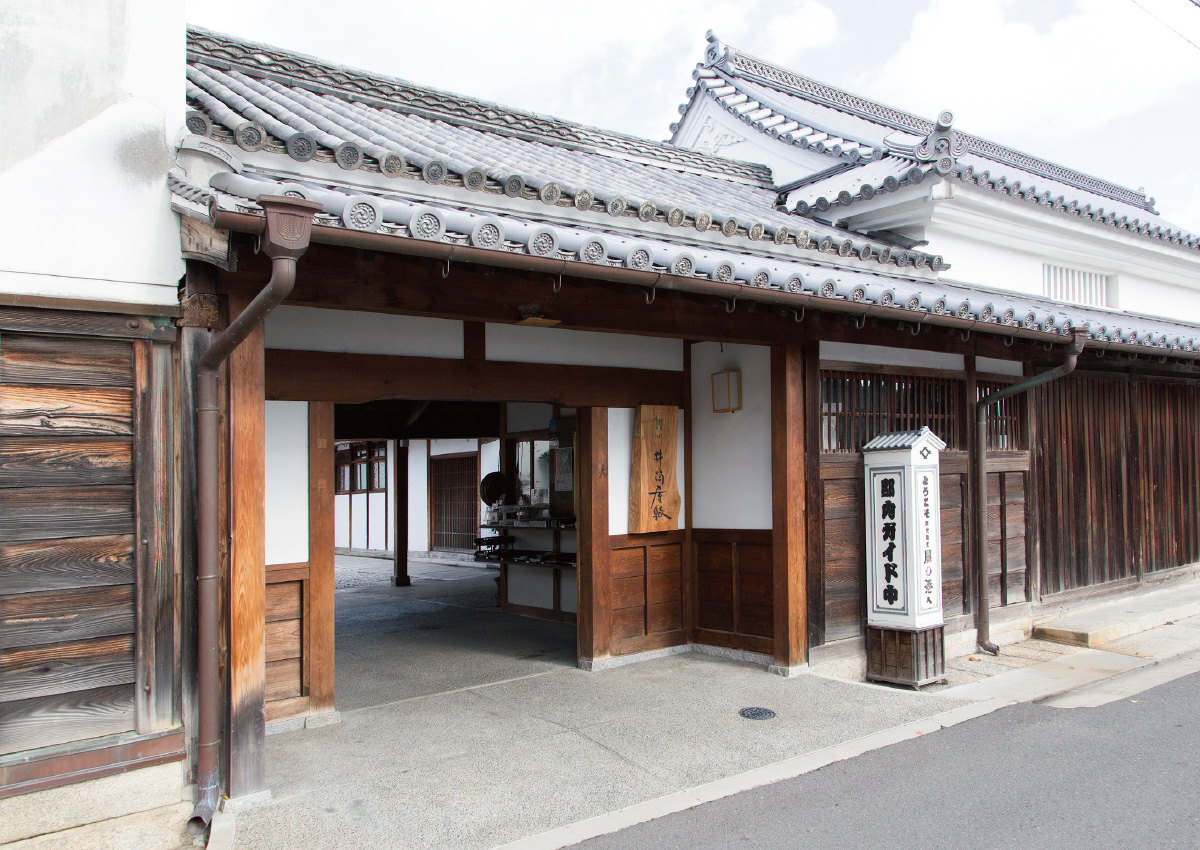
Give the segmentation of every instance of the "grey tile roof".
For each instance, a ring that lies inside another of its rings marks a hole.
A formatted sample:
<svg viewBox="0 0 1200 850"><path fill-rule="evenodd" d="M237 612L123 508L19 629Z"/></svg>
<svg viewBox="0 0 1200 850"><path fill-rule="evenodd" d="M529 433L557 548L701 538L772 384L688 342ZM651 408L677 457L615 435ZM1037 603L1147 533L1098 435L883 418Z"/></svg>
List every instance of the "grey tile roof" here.
<svg viewBox="0 0 1200 850"><path fill-rule="evenodd" d="M768 240L776 246L837 253L883 264L911 261L917 267L944 268L943 258L917 251L892 253L887 244L816 221L797 226L797 218L775 207L776 196L767 167L733 162L416 86L410 83L340 68L271 47L239 41L202 30L190 30L188 43L187 96L192 109L187 126L194 132L250 150L284 154L295 163L316 160L336 163L351 175L358 170L541 201L552 207L571 206L605 220L656 222L731 239Z"/></svg>
<svg viewBox="0 0 1200 850"><path fill-rule="evenodd" d="M939 450L945 449L947 445L926 426L914 430L882 434L872 439L862 448L862 452L884 451L906 449L912 448L924 439L928 439L935 444Z"/></svg>
<svg viewBox="0 0 1200 850"><path fill-rule="evenodd" d="M896 191L902 186L922 183L931 167L919 164L913 160L889 155L882 159L794 187L788 194L788 200L799 215L823 217L833 207L849 207L854 201L870 199L879 194Z"/></svg>
<svg viewBox="0 0 1200 850"><path fill-rule="evenodd" d="M841 112L883 127L904 131L924 137L935 129L935 122L845 91L749 55L721 42L710 32L704 61L700 67L715 69L729 76ZM1037 177L1049 178L1103 197L1151 210L1154 201L1145 194L1119 185L966 133L960 133L969 150L990 160L1020 168Z"/></svg>
<svg viewBox="0 0 1200 850"><path fill-rule="evenodd" d="M773 97L760 91L751 91L738 79L711 68L700 66L692 73L698 84L688 90L688 97L707 96L730 113L749 125L779 140L838 159L854 162L861 160L869 161L878 159L884 154L880 148L852 138L844 138L820 121L813 122L795 117L797 112L777 96ZM679 124L671 124L672 141L677 140ZM681 113L685 113L691 104L685 104L680 107Z"/></svg>
<svg viewBox="0 0 1200 850"><path fill-rule="evenodd" d="M265 194L291 195L321 202L324 210L316 216L317 229L357 230L397 238L429 241L565 261L584 277L588 266L623 268L683 278L700 278L726 286L730 300L767 301L774 310L780 309L779 292L795 297L796 318L804 307L898 321L917 328L927 321L973 331L1012 336L1019 332L1047 342L1070 335L1075 327L1086 330L1094 346L1190 359L1200 358L1200 326L1115 311L1069 305L1013 292L991 290L928 276L874 273L812 264L805 255L781 255L772 243L715 244L694 231L689 241L652 236L634 238L581 225L567 225L520 213L484 214L464 207L406 196L401 192L365 192L320 181L250 172L222 171L213 176L209 187L200 187L175 174L168 184L181 212L198 217L217 209L262 216L255 199Z"/></svg>

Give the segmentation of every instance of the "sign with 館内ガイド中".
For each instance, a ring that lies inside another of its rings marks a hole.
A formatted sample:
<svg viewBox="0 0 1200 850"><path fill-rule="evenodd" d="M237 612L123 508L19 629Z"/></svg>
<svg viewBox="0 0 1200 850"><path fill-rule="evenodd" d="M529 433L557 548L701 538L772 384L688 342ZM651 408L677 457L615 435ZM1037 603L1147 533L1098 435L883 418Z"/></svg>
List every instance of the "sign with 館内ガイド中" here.
<svg viewBox="0 0 1200 850"><path fill-rule="evenodd" d="M677 530L680 526L680 513L681 501L677 478L678 428L678 409L672 406L654 405L642 405L636 409L633 433L629 512L629 533L640 533Z"/></svg>
<svg viewBox="0 0 1200 850"><path fill-rule="evenodd" d="M926 427L915 431L881 435L864 446L865 529L868 605L868 626L917 630L942 624L940 542L939 453L945 444Z"/></svg>

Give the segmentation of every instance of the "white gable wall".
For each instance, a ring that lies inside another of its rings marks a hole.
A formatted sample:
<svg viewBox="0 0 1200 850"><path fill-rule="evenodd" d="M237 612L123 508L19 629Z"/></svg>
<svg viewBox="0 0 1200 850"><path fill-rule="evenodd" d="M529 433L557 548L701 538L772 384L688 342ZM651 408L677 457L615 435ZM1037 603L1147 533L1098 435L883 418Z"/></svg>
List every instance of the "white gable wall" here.
<svg viewBox="0 0 1200 850"><path fill-rule="evenodd" d="M177 285L184 269L180 253L178 216L171 211L166 176L173 163L169 148L184 119L185 16L183 0L98 0L85 3L7 3L0 35L0 113L9 131L0 152L0 293L168 305L177 304Z"/></svg>

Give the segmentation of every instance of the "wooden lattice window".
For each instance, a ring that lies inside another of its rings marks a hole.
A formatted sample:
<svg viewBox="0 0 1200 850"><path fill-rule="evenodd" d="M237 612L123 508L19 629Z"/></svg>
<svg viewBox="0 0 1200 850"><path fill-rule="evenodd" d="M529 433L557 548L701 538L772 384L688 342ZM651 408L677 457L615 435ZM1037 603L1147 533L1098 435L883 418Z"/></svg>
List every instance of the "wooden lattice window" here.
<svg viewBox="0 0 1200 850"><path fill-rule="evenodd" d="M897 431L913 430L926 425L953 449L962 449L965 444L961 415L962 381L950 377L902 376L862 371L821 370L821 443L823 452L855 452L877 435Z"/></svg>
<svg viewBox="0 0 1200 850"><path fill-rule="evenodd" d="M385 492L387 487L387 441L372 441L338 444L335 454L335 492L339 494Z"/></svg>
<svg viewBox="0 0 1200 850"><path fill-rule="evenodd" d="M1022 396L1012 396L990 405L988 411L988 426L987 449L992 450L1022 450L1026 448L1026 439L1023 427L1022 404ZM981 398L987 394L1004 388L1010 384L1005 383L980 381L977 385L977 397Z"/></svg>

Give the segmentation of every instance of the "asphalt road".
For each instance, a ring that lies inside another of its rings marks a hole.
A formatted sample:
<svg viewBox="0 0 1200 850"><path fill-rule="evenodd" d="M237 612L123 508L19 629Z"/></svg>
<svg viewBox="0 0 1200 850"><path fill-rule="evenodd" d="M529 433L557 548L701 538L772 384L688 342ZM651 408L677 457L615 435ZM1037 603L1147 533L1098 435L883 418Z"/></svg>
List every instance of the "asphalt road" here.
<svg viewBox="0 0 1200 850"><path fill-rule="evenodd" d="M829 766L809 774L726 798L576 845L583 850L683 850L766 850L804 848L1022 848L1087 849L1200 847L1200 674L1193 674L1095 708L1057 708L1044 705L1015 705L966 723Z"/></svg>

